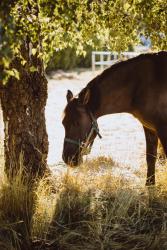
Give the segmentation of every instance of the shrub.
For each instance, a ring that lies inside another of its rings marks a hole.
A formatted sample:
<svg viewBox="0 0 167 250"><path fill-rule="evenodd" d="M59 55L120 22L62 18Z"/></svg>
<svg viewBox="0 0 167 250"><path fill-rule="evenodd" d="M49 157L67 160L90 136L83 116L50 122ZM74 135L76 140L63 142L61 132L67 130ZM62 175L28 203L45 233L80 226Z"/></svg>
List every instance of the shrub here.
<svg viewBox="0 0 167 250"><path fill-rule="evenodd" d="M47 72L54 70L60 69L65 70L69 70L78 67L82 67L87 68L91 66L91 51L94 50L90 47L87 47L85 56L81 55L77 55L76 50L73 48L68 47L68 48L65 49L60 51L55 51L47 67Z"/></svg>

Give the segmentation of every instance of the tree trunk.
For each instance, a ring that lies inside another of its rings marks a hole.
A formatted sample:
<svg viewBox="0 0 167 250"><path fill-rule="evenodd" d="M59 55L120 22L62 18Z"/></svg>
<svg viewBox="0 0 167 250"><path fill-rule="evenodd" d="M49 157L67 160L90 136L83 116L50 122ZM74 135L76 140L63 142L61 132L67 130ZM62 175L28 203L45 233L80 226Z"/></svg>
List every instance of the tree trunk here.
<svg viewBox="0 0 167 250"><path fill-rule="evenodd" d="M12 63L12 67L17 69L21 75L19 80L13 77L11 77L1 93L1 102L3 114L5 139L4 141L5 163L5 170L9 178L10 178L17 174L20 169L32 177L42 176L45 174L47 167L48 141L48 136L46 131L45 118L45 108L47 97L47 81L44 74L43 65L42 61L36 57L31 56L33 59L30 65L35 65L38 71L30 72L30 66L28 63L24 66L21 64L19 59L15 58Z"/></svg>

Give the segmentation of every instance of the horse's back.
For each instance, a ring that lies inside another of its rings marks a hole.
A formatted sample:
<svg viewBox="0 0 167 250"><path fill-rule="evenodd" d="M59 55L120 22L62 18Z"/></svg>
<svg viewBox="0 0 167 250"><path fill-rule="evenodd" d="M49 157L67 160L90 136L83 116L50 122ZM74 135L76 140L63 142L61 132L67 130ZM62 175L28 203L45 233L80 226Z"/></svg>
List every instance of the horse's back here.
<svg viewBox="0 0 167 250"><path fill-rule="evenodd" d="M138 66L138 72L136 75L136 82L134 91L133 106L135 111L134 113L137 118L142 121L143 125L147 120L150 124L157 123L157 121L166 120L167 124L167 52L163 51L162 52L144 55L141 56L141 60Z"/></svg>
<svg viewBox="0 0 167 250"><path fill-rule="evenodd" d="M163 86L164 84L167 85L167 52L165 51L161 51L163 52L160 52L156 54L155 53L153 58L154 62L154 71L155 81L158 81L159 84Z"/></svg>

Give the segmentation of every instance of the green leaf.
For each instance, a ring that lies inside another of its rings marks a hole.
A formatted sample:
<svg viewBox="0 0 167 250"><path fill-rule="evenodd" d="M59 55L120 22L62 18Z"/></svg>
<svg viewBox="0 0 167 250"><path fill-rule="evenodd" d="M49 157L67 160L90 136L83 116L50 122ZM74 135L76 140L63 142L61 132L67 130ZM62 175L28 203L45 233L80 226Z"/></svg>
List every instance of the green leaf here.
<svg viewBox="0 0 167 250"><path fill-rule="evenodd" d="M14 68L13 68L9 70L5 70L5 73L8 77L12 76L10 77L14 77L19 80L20 78L18 70L17 70Z"/></svg>
<svg viewBox="0 0 167 250"><path fill-rule="evenodd" d="M20 79L20 75L18 71L14 68L12 69L14 73L14 77L19 80Z"/></svg>
<svg viewBox="0 0 167 250"><path fill-rule="evenodd" d="M26 60L22 59L21 62L21 63L23 66L28 62Z"/></svg>
<svg viewBox="0 0 167 250"><path fill-rule="evenodd" d="M32 48L32 55L35 55L37 53L37 49L36 48Z"/></svg>
<svg viewBox="0 0 167 250"><path fill-rule="evenodd" d="M37 71L37 68L33 66L32 66L29 68L30 72L34 72Z"/></svg>
<svg viewBox="0 0 167 250"><path fill-rule="evenodd" d="M126 2L124 5L124 10L127 11L130 7L131 5L130 4Z"/></svg>

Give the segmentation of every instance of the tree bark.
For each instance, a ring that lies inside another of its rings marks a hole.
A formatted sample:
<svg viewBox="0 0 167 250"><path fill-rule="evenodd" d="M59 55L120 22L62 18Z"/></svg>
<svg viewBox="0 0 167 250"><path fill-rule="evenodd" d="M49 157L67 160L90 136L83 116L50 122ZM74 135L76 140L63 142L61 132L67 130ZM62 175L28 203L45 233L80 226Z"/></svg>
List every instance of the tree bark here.
<svg viewBox="0 0 167 250"><path fill-rule="evenodd" d="M24 66L20 63L20 59L15 58L12 63L12 67L18 70L20 74L20 78L18 81L15 77L10 77L9 82L5 85L1 94L1 102L3 114L5 139L4 140L5 164L5 171L8 177L10 178L16 175L21 168L24 174L28 173L29 176L40 177L44 175L47 169L48 140L48 136L46 131L45 118L45 108L47 97L47 81L44 74L43 65L42 61L36 57L31 56L32 61L30 65L34 65L38 70L34 72L30 72L30 66L28 63Z"/></svg>

